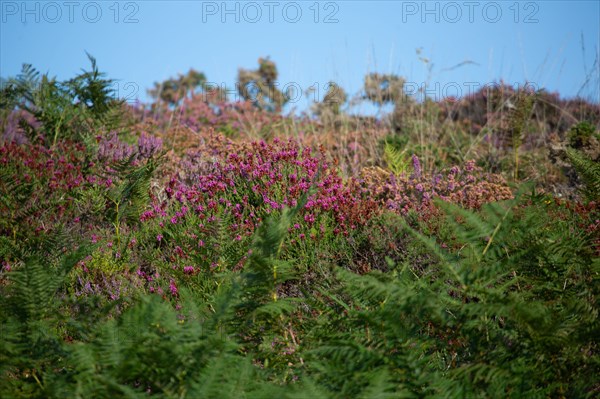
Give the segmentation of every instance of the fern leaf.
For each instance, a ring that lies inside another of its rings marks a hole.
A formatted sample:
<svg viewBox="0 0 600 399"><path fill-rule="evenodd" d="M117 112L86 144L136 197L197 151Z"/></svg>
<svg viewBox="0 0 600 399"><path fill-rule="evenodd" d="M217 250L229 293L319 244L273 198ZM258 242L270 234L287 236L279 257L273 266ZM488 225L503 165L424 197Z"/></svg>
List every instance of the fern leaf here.
<svg viewBox="0 0 600 399"><path fill-rule="evenodd" d="M592 161L591 159L587 158L580 152L572 148L567 148L566 153L571 163L582 178L582 179L585 184L584 192L590 200L595 201L600 198L600 163Z"/></svg>
<svg viewBox="0 0 600 399"><path fill-rule="evenodd" d="M384 158L390 170L393 174L398 175L405 173L408 169L409 165L409 161L405 157L406 153L406 149L401 151L391 144L386 141L384 149Z"/></svg>

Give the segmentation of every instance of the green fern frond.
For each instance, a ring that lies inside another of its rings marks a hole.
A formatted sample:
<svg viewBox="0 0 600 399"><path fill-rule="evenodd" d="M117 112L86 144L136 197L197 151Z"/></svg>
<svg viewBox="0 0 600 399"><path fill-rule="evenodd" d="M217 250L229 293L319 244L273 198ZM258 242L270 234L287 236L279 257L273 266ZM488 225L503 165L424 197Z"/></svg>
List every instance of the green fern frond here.
<svg viewBox="0 0 600 399"><path fill-rule="evenodd" d="M572 148L567 148L566 153L571 163L581 177L585 185L584 192L589 199L595 201L600 198L600 163L592 161L580 152Z"/></svg>
<svg viewBox="0 0 600 399"><path fill-rule="evenodd" d="M113 167L119 180L113 190L107 194L107 198L112 205L111 210L108 216L111 221L116 221L126 220L131 223L135 223L139 222L139 217L146 208L150 200L150 185L152 176L158 165L161 159L149 159L147 162L137 166L134 163L135 153L128 158L119 162Z"/></svg>
<svg viewBox="0 0 600 399"><path fill-rule="evenodd" d="M406 157L407 149L400 150L395 146L391 144L386 141L384 148L384 158L389 169L393 174L398 175L405 173L408 169L409 165L409 161Z"/></svg>

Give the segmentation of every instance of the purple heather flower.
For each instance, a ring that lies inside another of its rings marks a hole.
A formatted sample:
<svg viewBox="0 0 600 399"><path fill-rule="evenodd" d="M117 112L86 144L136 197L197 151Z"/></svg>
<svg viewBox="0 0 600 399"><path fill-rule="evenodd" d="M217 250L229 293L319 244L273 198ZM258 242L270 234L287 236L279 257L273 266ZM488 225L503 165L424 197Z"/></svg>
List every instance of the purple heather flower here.
<svg viewBox="0 0 600 399"><path fill-rule="evenodd" d="M415 177L419 178L421 174L421 167L419 157L418 159L417 155L413 154L412 156L412 160L413 164L414 172Z"/></svg>
<svg viewBox="0 0 600 399"><path fill-rule="evenodd" d="M117 133L113 131L106 135L99 138L98 152L97 155L99 159L111 161L120 161L129 157L134 153L133 147L121 141L118 137Z"/></svg>
<svg viewBox="0 0 600 399"><path fill-rule="evenodd" d="M169 287L169 289L172 295L175 296L178 294L178 290L176 285L175 284L174 280L170 280Z"/></svg>
<svg viewBox="0 0 600 399"><path fill-rule="evenodd" d="M162 146L162 139L149 135L142 133L138 140L138 152L141 158L149 158L161 150Z"/></svg>
<svg viewBox="0 0 600 399"><path fill-rule="evenodd" d="M470 161L466 161L465 166L465 170L468 172L472 172L475 168L475 161L473 160L468 160Z"/></svg>
<svg viewBox="0 0 600 399"><path fill-rule="evenodd" d="M9 272L11 271L11 266L7 261L3 261L2 263L4 271Z"/></svg>
<svg viewBox="0 0 600 399"><path fill-rule="evenodd" d="M184 269L184 273L189 274L193 274L194 272L194 267L192 266L185 266Z"/></svg>

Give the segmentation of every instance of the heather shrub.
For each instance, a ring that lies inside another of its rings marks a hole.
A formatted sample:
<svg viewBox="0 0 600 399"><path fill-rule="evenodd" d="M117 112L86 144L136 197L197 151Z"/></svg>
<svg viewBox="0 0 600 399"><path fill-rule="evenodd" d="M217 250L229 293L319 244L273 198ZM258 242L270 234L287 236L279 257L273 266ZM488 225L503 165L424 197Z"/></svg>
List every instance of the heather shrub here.
<svg viewBox="0 0 600 399"><path fill-rule="evenodd" d="M275 139L271 145L261 141L235 147L236 151L228 154L216 146L203 157L189 156L185 162L185 174L175 175L167 184L162 198L155 197L152 209L142 213L141 218L145 226L144 239L150 247L160 248L161 258L168 263L168 273L188 280L197 274L221 272L228 268L241 269L249 257L250 244L257 229L270 214L279 214L284 208L297 206L300 198L310 192L305 204L299 212L282 247L284 253L306 270L305 264L298 255L313 257L312 249L336 242L367 223L371 216L378 212L373 201L363 196L358 185L343 181L325 158L324 152L314 154L310 148L301 149L296 142Z"/></svg>
<svg viewBox="0 0 600 399"><path fill-rule="evenodd" d="M41 145L21 145L6 142L0 148L0 195L1 201L0 234L26 246L33 246L33 242L49 238L65 229L75 232L81 231L83 227L80 223L74 204L86 181L87 171L92 163L86 163L84 147L78 144L62 143L54 149L48 149Z"/></svg>
<svg viewBox="0 0 600 399"><path fill-rule="evenodd" d="M405 214L411 209L427 208L434 198L439 198L443 200L458 204L466 208L478 209L482 204L512 198L512 191L501 176L484 173L481 168L477 167L474 161L467 161L463 167L454 166L448 170L431 175L423 172L419 158L413 154L412 159L412 172L409 176L406 172L398 175L380 168L368 168L362 171L362 184L372 197L376 199L387 208Z"/></svg>

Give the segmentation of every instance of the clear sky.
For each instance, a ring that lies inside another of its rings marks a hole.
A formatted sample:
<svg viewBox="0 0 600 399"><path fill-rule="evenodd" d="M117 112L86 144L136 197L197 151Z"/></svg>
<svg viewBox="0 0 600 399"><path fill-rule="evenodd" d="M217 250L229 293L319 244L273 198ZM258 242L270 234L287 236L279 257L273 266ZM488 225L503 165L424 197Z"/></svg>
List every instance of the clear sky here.
<svg viewBox="0 0 600 399"><path fill-rule="evenodd" d="M31 63L38 69L65 80L89 65L85 51L97 58L100 70L119 81L117 87L122 98L148 100L146 91L153 83L193 68L205 73L209 81L234 88L238 68L256 68L258 58L269 56L278 65L280 86L307 88L313 86L321 98L329 81L334 80L353 95L360 90L365 74L371 72L394 73L407 78L409 92L429 83L428 96L438 98L445 95L464 96L475 88L502 79L510 85L521 85L526 81L568 97L580 95L599 102L600 5L598 1L317 1L118 1L0 1L0 77L15 76L23 63ZM291 106L303 110L308 103L305 97L299 96Z"/></svg>

